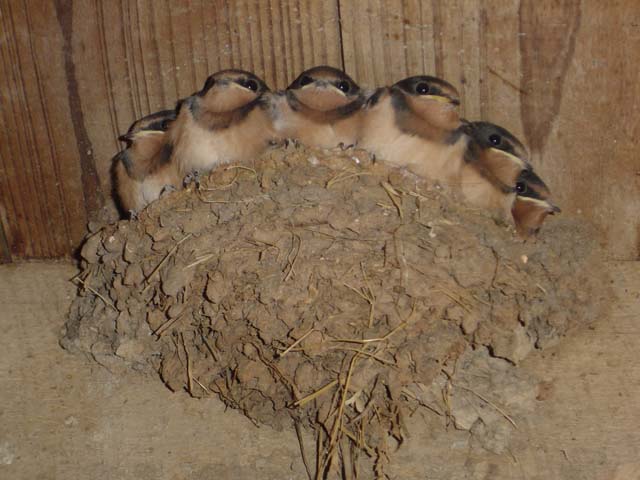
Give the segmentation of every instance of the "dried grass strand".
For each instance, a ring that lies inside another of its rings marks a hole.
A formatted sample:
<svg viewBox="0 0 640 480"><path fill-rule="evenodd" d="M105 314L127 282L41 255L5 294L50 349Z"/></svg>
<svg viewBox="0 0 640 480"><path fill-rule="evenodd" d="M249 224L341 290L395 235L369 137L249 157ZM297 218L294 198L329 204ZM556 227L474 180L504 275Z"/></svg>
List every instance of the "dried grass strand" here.
<svg viewBox="0 0 640 480"><path fill-rule="evenodd" d="M301 429L299 420L293 419L294 426L299 445L301 455L304 466L309 480L314 480L309 464L306 453L306 450L304 445L304 441Z"/></svg>
<svg viewBox="0 0 640 480"><path fill-rule="evenodd" d="M330 382L314 392L294 402L293 406L297 407L301 407L323 394L337 384L338 380L337 379Z"/></svg>
<svg viewBox="0 0 640 480"><path fill-rule="evenodd" d="M277 356L281 358L282 357L288 353L298 345L306 338L312 333L317 330L315 328L311 328L310 330L293 343L287 348L282 352L277 354Z"/></svg>
<svg viewBox="0 0 640 480"><path fill-rule="evenodd" d="M292 232L292 245L290 250L287 255L287 264L285 267L285 271L287 271L283 280L283 282L288 281L291 276L295 274L294 267L299 254L300 253L302 241L300 236ZM297 240L297 248L296 245L296 238ZM291 257L293 253L293 258Z"/></svg>
<svg viewBox="0 0 640 480"><path fill-rule="evenodd" d="M180 337L183 348L185 353L186 361L187 379L187 383L188 393L193 396L193 380L191 368L191 362L189 354L184 337L183 332L180 332Z"/></svg>
<svg viewBox="0 0 640 480"><path fill-rule="evenodd" d="M150 282L152 278L156 275L159 270L167 261L177 250L180 245L187 240L192 237L191 233L184 237L174 245L147 277L144 279L143 283L147 283L147 286L143 289L142 293L145 293L151 285Z"/></svg>
<svg viewBox="0 0 640 480"><path fill-rule="evenodd" d="M114 304L101 294L90 286L82 279L77 276L72 279L72 281L80 282L85 290L87 290L93 294L105 303L108 307L112 308L116 313L118 310Z"/></svg>
<svg viewBox="0 0 640 480"><path fill-rule="evenodd" d="M462 389L471 393L492 407L504 417L508 421L509 421L516 430L518 429L516 422L502 409L490 400L485 397L471 388L456 384L454 387Z"/></svg>
<svg viewBox="0 0 640 480"><path fill-rule="evenodd" d="M351 378L355 364L359 357L360 353L359 351L352 356L347 373L344 385L342 387L342 394L341 394L336 417L334 421L329 439L329 444L326 452L323 470L321 471L326 472L326 469L333 459L335 452L335 447L339 440L339 433L341 432L343 424L343 415Z"/></svg>
<svg viewBox="0 0 640 480"><path fill-rule="evenodd" d="M167 330L174 325L177 321L182 319L183 315L182 315L177 316L177 317L169 319L157 328L153 333L153 335L155 335L159 338L166 333Z"/></svg>
<svg viewBox="0 0 640 480"><path fill-rule="evenodd" d="M387 182L382 182L381 185L388 195L390 199L396 208L399 216L401 220L404 220L404 215L401 203L398 202L398 198L401 198L401 194L397 191Z"/></svg>

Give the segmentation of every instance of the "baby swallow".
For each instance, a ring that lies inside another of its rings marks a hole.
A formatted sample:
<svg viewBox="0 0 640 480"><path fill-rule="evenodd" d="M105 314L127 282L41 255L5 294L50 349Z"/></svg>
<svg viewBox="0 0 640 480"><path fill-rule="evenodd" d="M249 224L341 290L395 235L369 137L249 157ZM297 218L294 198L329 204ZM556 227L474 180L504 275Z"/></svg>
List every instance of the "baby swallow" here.
<svg viewBox="0 0 640 480"><path fill-rule="evenodd" d="M127 142L137 133L144 130L149 131L166 131L172 121L174 121L176 117L176 109L172 110L164 110L146 116L138 120L132 124L127 133L118 138L119 140Z"/></svg>
<svg viewBox="0 0 640 480"><path fill-rule="evenodd" d="M560 208L550 201L550 192L543 180L531 170L525 170L520 175L516 184L516 197L511 210L512 215L518 234L526 238L536 234L539 230L547 215L561 212Z"/></svg>
<svg viewBox="0 0 640 480"><path fill-rule="evenodd" d="M177 170L170 160L171 156L171 148L167 140L165 131L175 118L175 111L163 111L145 117L135 122L120 140L127 142L127 148L115 157L114 171L116 184L116 189L122 209L126 212L130 212L133 216L148 204L158 198L164 190L178 188L180 184L180 176Z"/></svg>
<svg viewBox="0 0 640 480"><path fill-rule="evenodd" d="M430 76L415 76L404 79L390 87L379 88L368 100L363 110L363 119L358 145L368 150L386 163L406 168L417 175L437 181L447 181L458 172L460 160L467 146L467 139L460 130L461 122L458 111L460 102L457 90L446 81Z"/></svg>
<svg viewBox="0 0 640 480"><path fill-rule="evenodd" d="M329 148L340 146L351 146L356 144L361 121L361 109L365 100L365 96L361 89L344 71L328 66L318 66L305 71L291 83L285 92L279 94L275 97L276 113L276 130L282 138L296 140L310 147Z"/></svg>
<svg viewBox="0 0 640 480"><path fill-rule="evenodd" d="M216 165L233 162L246 162L256 159L269 145L276 135L273 126L271 107L267 96L269 89L261 79L251 73L240 70L225 70L209 76L202 89L179 103L177 118L170 126L167 132L168 139L173 148L172 161L176 163L179 172L184 176L194 171L201 172L211 171Z"/></svg>
<svg viewBox="0 0 640 480"><path fill-rule="evenodd" d="M547 215L561 211L549 201L550 194L549 189L534 171L529 161L529 153L526 147L512 134L500 126L487 122L470 122L461 128L470 139L465 154L460 176L460 190L467 201L475 206L500 211L505 219L511 214L519 234L528 236L537 231Z"/></svg>
<svg viewBox="0 0 640 480"><path fill-rule="evenodd" d="M468 139L467 147L464 153L463 160L459 165L459 177L452 182L462 194L466 201L473 206L496 211L501 213L504 219L508 219L516 194L515 187L519 177L522 172L530 169L528 150L515 136L500 126L487 122L466 122L460 129Z"/></svg>

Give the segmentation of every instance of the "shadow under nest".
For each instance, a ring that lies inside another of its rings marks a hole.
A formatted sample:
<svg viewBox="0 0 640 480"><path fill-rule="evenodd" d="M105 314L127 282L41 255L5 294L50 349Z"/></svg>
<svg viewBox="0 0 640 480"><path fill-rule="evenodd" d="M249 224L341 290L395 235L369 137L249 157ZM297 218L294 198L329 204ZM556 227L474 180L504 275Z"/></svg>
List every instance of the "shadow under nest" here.
<svg viewBox="0 0 640 480"><path fill-rule="evenodd" d="M405 440L405 423L412 412L425 407L458 428L466 428L451 399L459 389L474 392L473 378L461 380L468 352L483 351L516 365L531 351L553 343L575 325L592 322L598 314L602 296L598 249L587 228L566 218L547 224L536 241L520 241L510 228L482 212L464 207L409 174L372 162L366 152L351 149L328 151L289 147L270 150L252 166L223 166L200 185L167 195L144 210L136 221L121 221L90 234L82 247L81 271L75 279L79 288L61 342L66 349L84 352L113 372L121 368L158 372L170 390L185 390L193 397L217 396L255 422L281 429L292 425L313 430L318 444L303 455L310 477L353 476L363 461L381 478L394 448ZM495 407L506 422L514 419L483 395L476 393L480 402Z"/></svg>

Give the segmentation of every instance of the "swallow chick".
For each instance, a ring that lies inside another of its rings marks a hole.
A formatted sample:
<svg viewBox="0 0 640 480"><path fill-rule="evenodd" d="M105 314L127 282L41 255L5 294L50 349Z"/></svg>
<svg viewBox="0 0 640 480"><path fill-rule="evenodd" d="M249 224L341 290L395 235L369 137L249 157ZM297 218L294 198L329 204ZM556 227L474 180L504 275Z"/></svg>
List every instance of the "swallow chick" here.
<svg viewBox="0 0 640 480"><path fill-rule="evenodd" d="M406 78L391 86L378 89L367 101L363 111L363 119L357 145L367 150L386 163L405 168L420 176L436 181L447 181L458 171L459 161L467 146L467 138L460 129L462 123L457 109L460 103L458 91L450 83L435 77L423 75Z"/></svg>
<svg viewBox="0 0 640 480"><path fill-rule="evenodd" d="M309 147L328 148L352 146L356 144L362 118L361 112L366 96L354 80L341 70L328 66L318 66L305 71L296 78L285 91L275 96L275 126L280 137L297 141Z"/></svg>
<svg viewBox="0 0 640 480"><path fill-rule="evenodd" d="M172 160L183 177L194 171L206 173L218 165L233 162L241 163L254 160L269 146L276 136L273 126L272 107L269 101L269 89L263 81L252 73L240 70L224 70L208 77L202 89L179 103L177 117L167 131L168 141L172 147Z"/></svg>
<svg viewBox="0 0 640 480"><path fill-rule="evenodd" d="M175 120L177 114L175 109L171 110L165 110L153 113L141 118L133 123L128 130L127 133L119 137L119 140L129 143L135 134L141 131L166 131L171 123Z"/></svg>
<svg viewBox="0 0 640 480"><path fill-rule="evenodd" d="M525 238L530 237L538 233L547 215L553 215L561 212L561 209L553 203L550 199L551 194L547 186L538 175L531 170L525 170L520 175L516 184L516 197L511 210L512 215L516 230L519 235Z"/></svg>
<svg viewBox="0 0 640 480"><path fill-rule="evenodd" d="M528 149L512 134L500 126L487 122L469 122L461 128L469 138L460 173L459 188L466 201L475 206L499 212L504 220L512 217L519 235L528 236L537 231L547 215L561 211L549 200L550 194L548 187L533 170Z"/></svg>
<svg viewBox="0 0 640 480"><path fill-rule="evenodd" d="M171 162L171 148L166 136L166 131L175 117L175 111L163 111L148 116L136 121L125 135L121 136L119 140L127 142L127 148L114 157L114 171L116 191L121 208L125 212L129 212L133 217L148 204L159 198L164 191L178 188L180 184L180 176L176 168Z"/></svg>
<svg viewBox="0 0 640 480"><path fill-rule="evenodd" d="M497 125L487 122L465 122L460 129L468 139L467 147L460 163L458 178L452 179L452 183L462 194L466 202L476 207L492 210L501 213L502 220L508 220L510 216L510 210L516 195L515 187L519 177L523 171L531 169L529 162L529 153L525 146L513 135L505 129Z"/></svg>

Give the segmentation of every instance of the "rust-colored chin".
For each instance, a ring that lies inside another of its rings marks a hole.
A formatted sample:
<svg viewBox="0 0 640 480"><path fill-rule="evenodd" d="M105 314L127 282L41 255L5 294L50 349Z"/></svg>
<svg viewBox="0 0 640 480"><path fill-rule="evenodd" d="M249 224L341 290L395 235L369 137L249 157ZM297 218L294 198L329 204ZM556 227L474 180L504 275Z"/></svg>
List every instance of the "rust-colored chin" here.
<svg viewBox="0 0 640 480"><path fill-rule="evenodd" d="M322 88L304 88L294 92L294 94L298 101L310 109L323 112L331 111L344 106L352 102L353 100L338 92L334 89L330 87L326 87Z"/></svg>
<svg viewBox="0 0 640 480"><path fill-rule="evenodd" d="M206 111L217 113L229 112L247 105L259 96L255 92L248 90L234 84L232 84L226 88L213 88L201 99L201 104Z"/></svg>
<svg viewBox="0 0 640 480"><path fill-rule="evenodd" d="M476 165L483 175L492 180L504 186L511 186L516 184L518 177L522 172L524 167L524 162L519 162L517 157L505 153L500 150L489 148L484 148L476 159Z"/></svg>
<svg viewBox="0 0 640 480"><path fill-rule="evenodd" d="M440 101L432 99L428 99L418 96L407 96L407 101L411 109L416 115L425 120L432 126L439 129L450 131L459 127L460 123L459 111L457 105L449 101Z"/></svg>
<svg viewBox="0 0 640 480"><path fill-rule="evenodd" d="M511 209L512 215L518 235L524 238L528 238L536 234L542 226L547 215L552 214L553 210L549 207L544 205L543 202L534 202L523 200L517 196Z"/></svg>

